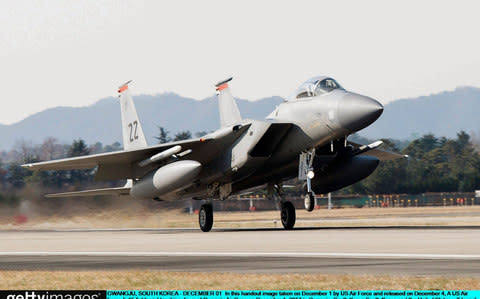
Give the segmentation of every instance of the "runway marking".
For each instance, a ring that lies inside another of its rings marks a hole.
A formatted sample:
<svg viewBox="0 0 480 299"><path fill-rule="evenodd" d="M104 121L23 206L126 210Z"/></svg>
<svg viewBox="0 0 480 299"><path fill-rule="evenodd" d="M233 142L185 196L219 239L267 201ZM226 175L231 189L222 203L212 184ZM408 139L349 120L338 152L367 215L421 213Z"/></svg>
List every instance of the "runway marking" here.
<svg viewBox="0 0 480 299"><path fill-rule="evenodd" d="M13 252L0 252L0 256L134 256L153 256L207 256L230 257L290 257L343 258L380 258L403 259L480 259L480 255L476 254L421 254L399 253L327 253L323 252L319 253L313 252L144 252L136 251L126 252L92 251L88 252L74 251L26 251L20 252L17 251Z"/></svg>

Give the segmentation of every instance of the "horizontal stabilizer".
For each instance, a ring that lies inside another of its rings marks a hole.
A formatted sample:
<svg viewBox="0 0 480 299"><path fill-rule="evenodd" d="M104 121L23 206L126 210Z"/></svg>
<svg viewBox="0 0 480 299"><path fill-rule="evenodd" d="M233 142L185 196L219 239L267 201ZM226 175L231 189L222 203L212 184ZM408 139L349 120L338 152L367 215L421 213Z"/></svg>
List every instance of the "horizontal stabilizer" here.
<svg viewBox="0 0 480 299"><path fill-rule="evenodd" d="M129 195L130 189L130 187L119 187L115 188L108 188L98 189L88 190L73 192L58 193L54 194L48 194L44 196L48 198L73 197L97 196L110 195L115 195L119 196L124 195Z"/></svg>

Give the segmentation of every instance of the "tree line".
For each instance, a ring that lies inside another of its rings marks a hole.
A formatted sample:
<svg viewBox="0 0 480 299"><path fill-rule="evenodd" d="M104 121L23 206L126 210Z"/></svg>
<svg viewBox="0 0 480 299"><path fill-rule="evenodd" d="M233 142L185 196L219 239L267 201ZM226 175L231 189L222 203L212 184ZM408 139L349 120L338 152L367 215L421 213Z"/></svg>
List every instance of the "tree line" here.
<svg viewBox="0 0 480 299"><path fill-rule="evenodd" d="M408 155L408 159L402 159L382 162L374 173L364 180L346 188L342 192L347 193L376 194L396 194L403 193L416 194L428 192L470 192L480 189L480 157L477 145L473 143L470 135L462 131L453 139L442 137L437 137L432 134L427 134L410 142L405 148L401 149L395 143L388 139L384 140L384 149Z"/></svg>
<svg viewBox="0 0 480 299"><path fill-rule="evenodd" d="M184 140L192 138L192 134L190 130L181 131L175 134L173 138L170 137L170 132L163 127L159 126L158 128L159 130L158 135L154 137L156 138L159 144L161 144L176 141ZM199 131L194 134L194 136L198 138L203 136L207 134L207 132L205 131Z"/></svg>
<svg viewBox="0 0 480 299"><path fill-rule="evenodd" d="M93 175L92 170L47 171L31 171L21 167L22 164L40 162L40 161L87 155L93 153L97 153L122 149L120 143L116 143L104 147L100 142L88 147L82 139L76 140L70 145L60 144L55 138L47 138L41 145L35 146L28 145L27 143L21 142L19 148L13 151L17 159L6 163L0 162L0 183L3 190L11 191L21 189L28 183L36 184L44 187L60 189L65 188L73 184L85 184L91 182Z"/></svg>

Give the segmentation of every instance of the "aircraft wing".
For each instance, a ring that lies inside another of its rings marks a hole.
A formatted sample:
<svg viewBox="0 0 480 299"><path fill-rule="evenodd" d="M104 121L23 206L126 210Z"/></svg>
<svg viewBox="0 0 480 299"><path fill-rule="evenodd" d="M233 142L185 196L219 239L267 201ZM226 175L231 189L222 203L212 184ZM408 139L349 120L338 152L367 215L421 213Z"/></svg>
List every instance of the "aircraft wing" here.
<svg viewBox="0 0 480 299"><path fill-rule="evenodd" d="M82 169L89 169L104 164L128 164L145 159L156 153L174 146L177 145L182 145L188 148L194 147L199 145L200 141L199 139L197 140L192 140L168 143L153 146L142 149L134 150L127 150L112 152L77 157L60 159L56 160L34 163L24 164L22 166L30 170L59 170Z"/></svg>
<svg viewBox="0 0 480 299"><path fill-rule="evenodd" d="M156 164L150 162L148 166L141 166L141 162L175 146L181 146L181 151L192 151L188 153L188 159L195 160L203 164L214 158L217 153L229 146L250 127L250 123L246 124L229 127L208 135L203 138L192 139L156 145L144 148L106 153L41 162L21 165L30 170L55 170L88 169L98 167L95 180L115 180L135 178L140 178L154 168Z"/></svg>
<svg viewBox="0 0 480 299"><path fill-rule="evenodd" d="M348 141L348 145L349 144L354 147L354 149L359 151L358 155L364 155L373 156L383 161L403 158L407 158L408 156L409 155L404 155L384 150L378 149L377 147L381 146L382 142L379 143L375 142L371 144L373 145L363 145Z"/></svg>

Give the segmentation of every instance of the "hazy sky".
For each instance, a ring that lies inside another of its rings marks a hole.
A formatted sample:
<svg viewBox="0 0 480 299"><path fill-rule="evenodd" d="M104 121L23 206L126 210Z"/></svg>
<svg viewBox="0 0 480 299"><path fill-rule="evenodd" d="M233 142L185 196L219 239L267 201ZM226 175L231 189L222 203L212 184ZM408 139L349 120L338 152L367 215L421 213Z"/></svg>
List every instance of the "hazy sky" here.
<svg viewBox="0 0 480 299"><path fill-rule="evenodd" d="M465 85L480 86L480 6L478 1L254 1L93 1L16 1L0 1L0 81L3 89L0 113L0 123L6 124L16 122L33 113L55 106L84 106L104 97L115 95L117 86L130 79L135 80L130 89L135 93L160 93L168 91L199 99L212 96L216 82L233 74L232 88L235 96L252 100L273 95L287 96L303 81L314 75L331 75L347 89L373 97L384 103L398 98L424 95Z"/></svg>

